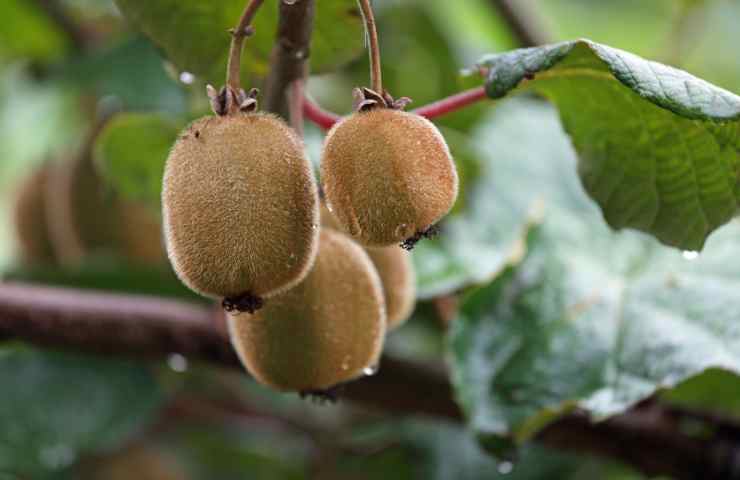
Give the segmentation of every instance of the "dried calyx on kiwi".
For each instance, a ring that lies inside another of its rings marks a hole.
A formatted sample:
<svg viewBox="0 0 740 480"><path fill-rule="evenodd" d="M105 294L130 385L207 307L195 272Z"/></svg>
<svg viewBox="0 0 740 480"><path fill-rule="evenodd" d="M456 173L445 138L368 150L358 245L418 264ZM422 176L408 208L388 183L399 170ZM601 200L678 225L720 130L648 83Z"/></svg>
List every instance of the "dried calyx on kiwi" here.
<svg viewBox="0 0 740 480"><path fill-rule="evenodd" d="M410 253L394 246L386 247L365 247L366 252L370 258L379 275L383 289L386 307L387 319L387 331L391 331L401 326L409 317L413 311L416 300L415 275ZM321 207L321 221L322 227L329 228L344 232L342 226L324 203Z"/></svg>
<svg viewBox="0 0 740 480"><path fill-rule="evenodd" d="M366 88L355 90L357 112L339 121L329 132L324 143L321 167L325 195L332 211L346 232L365 245L384 246L398 243L410 250L415 242L431 233L434 225L451 209L457 197L458 179L456 169L446 142L436 127L425 118L402 110L409 100L404 98L395 100L386 93L380 94Z"/></svg>
<svg viewBox="0 0 740 480"><path fill-rule="evenodd" d="M184 130L172 148L166 163L162 195L164 229L168 256L179 278L191 289L206 296L222 298L224 309L253 312L261 307L264 299L288 290L306 277L315 257L318 232L318 203L317 188L301 139L277 116L256 112L256 89L249 93L226 86L218 93L210 86L209 93L216 116L208 116L197 120Z"/></svg>
<svg viewBox="0 0 740 480"><path fill-rule="evenodd" d="M380 280L369 258L362 248L346 236L332 229L322 229L315 265L305 280L289 291L272 299L256 314L229 314L227 318L231 340L242 362L257 381L275 389L316 394L329 391L336 386L374 372L383 346L386 326L385 312Z"/></svg>

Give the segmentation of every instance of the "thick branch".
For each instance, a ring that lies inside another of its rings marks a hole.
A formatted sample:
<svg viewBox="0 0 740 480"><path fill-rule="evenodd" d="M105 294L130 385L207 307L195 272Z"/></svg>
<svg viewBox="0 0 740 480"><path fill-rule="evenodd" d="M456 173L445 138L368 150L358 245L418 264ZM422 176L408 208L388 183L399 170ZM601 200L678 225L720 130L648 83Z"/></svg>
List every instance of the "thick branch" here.
<svg viewBox="0 0 740 480"><path fill-rule="evenodd" d="M288 89L295 80L303 79L307 72L307 63L310 53L310 43L313 30L313 21L315 13L315 0L300 0L293 2L280 2L279 13L279 22L276 42L273 49L270 72L266 83L263 104L265 109L287 118L289 114L289 106Z"/></svg>
<svg viewBox="0 0 740 480"><path fill-rule="evenodd" d="M493 7L506 22L510 28L513 35L522 47L531 47L549 43L551 40L552 36L548 31L531 0L489 0Z"/></svg>
<svg viewBox="0 0 740 480"><path fill-rule="evenodd" d="M120 355L164 358L175 351L192 360L205 361L223 367L242 369L224 333L220 310L183 302L149 297L7 283L0 283L0 341L19 340L34 344L106 355ZM714 433L700 438L687 434L681 426L688 417L682 413L651 402L609 420L594 424L582 413L569 414L545 428L536 440L553 448L575 450L621 460L648 474L667 474L679 479L740 479L740 426L722 419L691 416L692 421L706 423ZM425 365L384 357L378 374L346 386L341 395L348 400L398 414L427 414L459 421L463 417L453 398L453 392L444 374Z"/></svg>

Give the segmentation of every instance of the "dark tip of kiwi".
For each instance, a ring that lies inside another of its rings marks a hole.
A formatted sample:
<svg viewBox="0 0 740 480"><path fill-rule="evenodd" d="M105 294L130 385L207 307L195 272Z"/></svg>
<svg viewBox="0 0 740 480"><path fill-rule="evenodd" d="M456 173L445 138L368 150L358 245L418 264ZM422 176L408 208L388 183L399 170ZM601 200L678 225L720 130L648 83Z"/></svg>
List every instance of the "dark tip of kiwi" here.
<svg viewBox="0 0 740 480"><path fill-rule="evenodd" d="M223 309L227 312L239 312L241 313L246 312L252 314L264 306L264 301L261 297L254 295L249 292L246 292L240 295L231 297L227 297L223 299L222 304Z"/></svg>
<svg viewBox="0 0 740 480"><path fill-rule="evenodd" d="M411 251L419 241L425 238L432 238L439 234L440 231L438 226L432 225L424 230L417 230L415 234L400 243L400 247L408 251Z"/></svg>
<svg viewBox="0 0 740 480"><path fill-rule="evenodd" d="M336 404L339 400L344 387L348 382L342 383L326 389L304 390L300 391L299 395L301 399L307 399L313 403L321 405Z"/></svg>

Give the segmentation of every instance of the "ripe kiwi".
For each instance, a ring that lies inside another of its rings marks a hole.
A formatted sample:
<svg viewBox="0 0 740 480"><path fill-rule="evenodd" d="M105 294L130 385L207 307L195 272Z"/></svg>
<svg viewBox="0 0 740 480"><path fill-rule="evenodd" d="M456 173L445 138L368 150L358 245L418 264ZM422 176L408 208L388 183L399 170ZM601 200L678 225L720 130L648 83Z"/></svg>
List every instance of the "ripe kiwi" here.
<svg viewBox="0 0 740 480"><path fill-rule="evenodd" d="M54 264L56 259L47 228L47 209L45 204L44 195L49 175L50 165L46 163L39 167L27 178L23 181L16 195L13 214L16 235L20 251L21 262L28 264Z"/></svg>
<svg viewBox="0 0 740 480"><path fill-rule="evenodd" d="M393 245L386 247L364 247L378 273L382 284L386 306L387 318L387 330L391 331L399 327L408 319L412 312L416 302L415 275L410 253ZM342 231L342 227L326 206L322 204L321 211L321 221L323 227Z"/></svg>
<svg viewBox="0 0 740 480"><path fill-rule="evenodd" d="M458 178L455 166L444 138L432 123L418 115L388 108L376 108L352 114L336 124L327 135L324 146L321 168L325 194L332 211L346 231L357 240L366 245L385 246L421 236L451 209L457 196Z"/></svg>
<svg viewBox="0 0 740 480"><path fill-rule="evenodd" d="M345 235L330 229L321 229L319 251L313 268L304 281L292 289L274 298L255 314L230 314L227 319L232 343L246 369L261 383L283 391L321 391L362 376L377 365L384 341L386 320L380 279L369 258L362 248Z"/></svg>
<svg viewBox="0 0 740 480"><path fill-rule="evenodd" d="M178 276L189 288L205 296L260 300L288 290L305 277L315 258L318 235L318 199L317 188L301 139L277 116L260 113L239 114L201 118L189 126L174 144L166 164L162 196L164 226L168 256Z"/></svg>

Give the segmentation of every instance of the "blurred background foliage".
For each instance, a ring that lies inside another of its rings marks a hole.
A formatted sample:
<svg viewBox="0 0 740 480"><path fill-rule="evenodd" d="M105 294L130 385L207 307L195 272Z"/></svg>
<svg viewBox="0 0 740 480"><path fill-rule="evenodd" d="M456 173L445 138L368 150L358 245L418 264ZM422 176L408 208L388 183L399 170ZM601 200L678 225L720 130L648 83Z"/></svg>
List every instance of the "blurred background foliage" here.
<svg viewBox="0 0 740 480"><path fill-rule="evenodd" d="M58 285L176 297L201 302L179 284L167 265L159 237L159 187L165 153L182 124L207 112L203 83L219 80L223 62L195 56L192 72L174 64L170 44L150 32L158 28L142 2L95 0L3 0L0 9L0 199L0 262L5 278ZM0 479L235 479L239 478L476 479L642 479L625 467L529 446L505 462L486 455L466 428L428 418L397 418L345 404L322 406L266 391L238 373L217 371L175 355L160 365L43 351L17 344L0 345ZM501 181L509 172L494 162L501 150L518 159L520 169L557 184L534 165L548 160L548 155L572 156L556 123L548 132L526 123L528 118L555 118L539 101L505 103L508 117L525 123L501 128L496 104L486 102L438 119L457 160L463 183L462 195L449 225L442 227L449 241L422 242L415 254L422 302L411 321L387 340L390 354L440 364L446 356L444 332L429 299L470 283L492 279L511 259L511 246L523 242L531 220L531 195L519 195L517 183ZM585 37L682 68L734 92L740 92L740 3L735 0L534 0L544 31L553 41ZM471 86L460 73L484 55L520 46L488 0L376 0L386 87L392 94L411 96L418 107ZM369 83L359 21L331 17L354 9L354 0L319 1L317 63L323 73L310 78L309 91L322 106L340 113L350 112L352 87ZM735 414L738 406L731 402L737 381L733 374L714 371L665 394L668 401L710 407ZM258 85L265 74L276 14L265 11L252 49L245 54L251 84ZM197 44L227 42L221 23L191 20L176 33ZM559 186L527 185L544 191L548 201L577 211L582 194L572 177ZM308 150L317 162L322 132L307 124ZM228 2L226 25L235 22L242 0ZM139 13L147 18L138 25L123 19L118 9ZM460 354L470 321L454 333ZM725 403L710 394L720 383L728 391ZM150 0L153 9L172 2ZM39 242L46 230L52 243ZM463 400L479 393L462 391ZM195 1L182 3L199 11ZM536 399L525 407L537 410Z"/></svg>

